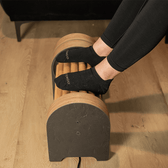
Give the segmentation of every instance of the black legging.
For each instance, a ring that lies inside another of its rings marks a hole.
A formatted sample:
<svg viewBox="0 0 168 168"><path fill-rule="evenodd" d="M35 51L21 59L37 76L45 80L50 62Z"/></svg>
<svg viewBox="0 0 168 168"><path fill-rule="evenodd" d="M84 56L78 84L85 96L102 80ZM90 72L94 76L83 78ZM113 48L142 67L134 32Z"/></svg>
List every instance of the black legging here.
<svg viewBox="0 0 168 168"><path fill-rule="evenodd" d="M164 36L168 28L168 0L123 0L116 13L109 24L105 31L101 37L104 42L114 50L108 55L107 59L111 66L115 69L122 72L151 51L160 41Z"/></svg>

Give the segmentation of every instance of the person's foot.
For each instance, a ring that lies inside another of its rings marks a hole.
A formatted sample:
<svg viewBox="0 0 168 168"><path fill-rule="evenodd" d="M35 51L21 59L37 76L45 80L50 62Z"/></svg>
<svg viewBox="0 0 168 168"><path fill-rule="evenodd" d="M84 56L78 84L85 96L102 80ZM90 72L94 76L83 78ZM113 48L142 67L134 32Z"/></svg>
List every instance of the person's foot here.
<svg viewBox="0 0 168 168"><path fill-rule="evenodd" d="M106 43L105 44L101 38L97 38L99 39L91 46L86 48L79 47L75 47L67 49L58 54L56 58L57 62L83 62L88 63L93 67L100 63L101 61L111 53L112 49Z"/></svg>
<svg viewBox="0 0 168 168"><path fill-rule="evenodd" d="M94 67L91 68L87 70L71 73L64 74L58 77L54 80L57 86L58 87L63 90L77 91L81 91L81 90L94 92L96 94L105 94L107 91L110 85L110 84L116 75L118 75L120 72L114 69L108 62L107 58L106 58Z"/></svg>
<svg viewBox="0 0 168 168"><path fill-rule="evenodd" d="M102 61L105 57L101 57L98 55L97 55L92 46L85 48L79 47L75 47L67 49L63 51L57 55L56 60L58 62L84 62L89 64L93 67Z"/></svg>
<svg viewBox="0 0 168 168"><path fill-rule="evenodd" d="M108 90L110 84L112 80L113 79L107 80L103 80L98 74L95 69L95 67L94 67L87 70L71 73L64 74L58 77L54 80L58 88L63 89L61 90L78 91L84 90L85 91L90 91L96 94L105 94Z"/></svg>

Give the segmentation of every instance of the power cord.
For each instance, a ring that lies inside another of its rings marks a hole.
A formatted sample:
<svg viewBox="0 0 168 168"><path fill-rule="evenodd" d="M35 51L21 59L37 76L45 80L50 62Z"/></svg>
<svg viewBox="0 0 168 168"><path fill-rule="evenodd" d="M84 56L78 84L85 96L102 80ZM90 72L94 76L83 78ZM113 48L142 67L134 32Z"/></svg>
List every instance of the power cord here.
<svg viewBox="0 0 168 168"><path fill-rule="evenodd" d="M81 161L81 157L79 157L78 167L76 168L80 168Z"/></svg>

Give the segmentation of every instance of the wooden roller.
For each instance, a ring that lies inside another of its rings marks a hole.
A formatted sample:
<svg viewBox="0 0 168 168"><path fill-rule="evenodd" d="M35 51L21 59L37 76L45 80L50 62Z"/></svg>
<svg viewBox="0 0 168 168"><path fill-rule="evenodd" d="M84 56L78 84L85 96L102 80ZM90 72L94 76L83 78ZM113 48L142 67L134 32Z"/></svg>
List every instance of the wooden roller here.
<svg viewBox="0 0 168 168"><path fill-rule="evenodd" d="M94 43L94 39L88 36L83 34L76 33L65 36L59 40L56 46L52 66L53 92L53 98L54 100L50 107L48 111L47 126L47 135L48 141L49 157L50 161L60 161L67 157L95 157L99 161L108 160L109 158L110 127L109 114L107 108L105 104L100 98L101 97L96 97L93 93L84 91L74 92L76 91L64 91L58 88L57 87L54 82L54 78L62 74L71 72L75 72L85 70L91 68L89 65L82 62L78 63L57 63L56 60L57 55L62 51L74 47L89 47Z"/></svg>

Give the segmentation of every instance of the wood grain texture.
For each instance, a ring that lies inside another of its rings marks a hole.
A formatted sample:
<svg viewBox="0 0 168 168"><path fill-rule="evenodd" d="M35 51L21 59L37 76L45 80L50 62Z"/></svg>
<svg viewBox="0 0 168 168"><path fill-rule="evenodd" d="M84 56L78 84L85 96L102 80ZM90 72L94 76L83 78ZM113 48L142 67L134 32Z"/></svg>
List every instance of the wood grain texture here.
<svg viewBox="0 0 168 168"><path fill-rule="evenodd" d="M48 39L40 40L35 38L33 47L31 64L30 65L29 76L27 84L25 100L22 117L21 124L19 131L19 135L18 139L17 148L15 156L14 168L23 167L37 167L50 167L51 165L48 159L48 153L46 133L46 122L47 110L49 106L51 100L50 96L47 96L52 94L50 79L51 81L51 72L50 68L52 60L51 55L54 48L54 43L56 43L58 39L53 39L52 42ZM50 44L53 43L53 45ZM48 48L48 50L45 49Z"/></svg>
<svg viewBox="0 0 168 168"><path fill-rule="evenodd" d="M0 167L10 168L13 167L15 160L17 148L18 139L22 120L23 109L25 102L26 91L29 74L30 68L31 59L31 55L33 48L34 40L32 39L28 41L23 41L23 43L16 43L16 39L10 39L5 36L2 31L2 25L0 25L0 114L1 115L0 120L0 150L1 148L0 157ZM0 5L0 24L4 15L2 9Z"/></svg>
<svg viewBox="0 0 168 168"><path fill-rule="evenodd" d="M54 101L51 105L48 111L48 119L54 111L59 108L64 106L65 105L75 103L84 103L92 105L97 107L103 111L104 111L104 113L108 115L109 114L106 106L102 100L98 98L91 94L80 92L74 92L76 93L72 93L65 95L64 95L55 100Z"/></svg>
<svg viewBox="0 0 168 168"><path fill-rule="evenodd" d="M25 36L21 43L17 43L15 36L15 31L12 27L4 25L10 30L8 38L0 28L0 117L0 168L7 168L73 168L77 168L78 158L67 158L61 162L50 163L48 157L46 134L46 121L48 109L53 100L52 95L51 70L50 70L53 57L53 52L56 44L59 38L46 38L53 36L50 30L56 30L49 22L40 22L29 28L30 24L25 24L24 29L30 31ZM163 39L156 47L156 48L140 61L116 77L112 83L108 92L103 98L107 106L110 113L111 129L111 140L110 144L111 152L111 157L109 161L103 162L98 162L93 158L82 158L81 168L109 168L113 167L118 168L159 168L167 168L168 162L168 92L167 88L168 78L168 48ZM56 22L57 26L60 26L57 36L63 31L61 22ZM6 17L0 6L0 21L4 15ZM63 26L68 26L69 22L64 22ZM76 23L73 28L76 30ZM45 38L40 38L43 34ZM10 25L14 24L11 21Z"/></svg>

